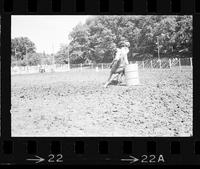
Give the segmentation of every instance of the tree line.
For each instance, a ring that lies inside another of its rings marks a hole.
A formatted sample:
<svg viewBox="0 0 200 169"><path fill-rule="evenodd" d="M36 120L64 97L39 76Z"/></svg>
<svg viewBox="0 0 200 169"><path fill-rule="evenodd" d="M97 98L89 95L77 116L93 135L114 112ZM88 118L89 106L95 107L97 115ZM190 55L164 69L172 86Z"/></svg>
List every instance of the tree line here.
<svg viewBox="0 0 200 169"><path fill-rule="evenodd" d="M70 44L62 45L54 57L56 63L63 64L68 63L68 55L69 53L70 63L79 63L92 62L94 63L111 62L116 53L116 49L119 47L119 43L125 40L129 41L130 45L128 56L129 60L142 60L156 58L158 57L158 48L159 50L159 58L168 57L172 58L175 57L192 57L192 16L185 15L183 16L166 16L162 15L154 16L127 16L124 15L120 16L93 16L87 19L84 24L78 23L69 34ZM43 56L43 63L45 54L39 54L35 52L35 45L27 38L23 37L12 39L12 61L20 60L28 64L35 64L40 62ZM53 60L51 55L49 56L45 56L51 58L49 62ZM28 54L28 59L31 62L27 62L27 52Z"/></svg>
<svg viewBox="0 0 200 169"><path fill-rule="evenodd" d="M36 50L35 44L27 37L16 37L18 38L13 38L11 41L11 65L14 66L24 66L31 65L29 66L37 65L46 64L44 65L49 65L53 63L53 55L51 54L46 54L45 52L41 53L37 53Z"/></svg>
<svg viewBox="0 0 200 169"><path fill-rule="evenodd" d="M128 56L130 60L137 60L150 59L158 56L158 46L159 48L159 53L160 57L192 57L192 16L165 16L161 15L159 16L97 16L89 18L84 24L78 24L73 30L70 34L69 37L71 40L69 47L70 55L73 62L83 62L88 60L92 60L94 62L110 62L113 58L120 41L127 40L130 44L129 52Z"/></svg>

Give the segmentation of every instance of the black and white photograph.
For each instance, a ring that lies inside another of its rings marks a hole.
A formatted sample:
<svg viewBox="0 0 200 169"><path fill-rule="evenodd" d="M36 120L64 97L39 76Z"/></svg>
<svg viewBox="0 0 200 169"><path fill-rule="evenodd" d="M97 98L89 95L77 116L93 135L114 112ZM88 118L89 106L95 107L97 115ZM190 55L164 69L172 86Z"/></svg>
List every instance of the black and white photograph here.
<svg viewBox="0 0 200 169"><path fill-rule="evenodd" d="M11 15L11 57L11 77L11 137L18 137L193 137L193 48L192 44L193 34L193 17L189 15Z"/></svg>

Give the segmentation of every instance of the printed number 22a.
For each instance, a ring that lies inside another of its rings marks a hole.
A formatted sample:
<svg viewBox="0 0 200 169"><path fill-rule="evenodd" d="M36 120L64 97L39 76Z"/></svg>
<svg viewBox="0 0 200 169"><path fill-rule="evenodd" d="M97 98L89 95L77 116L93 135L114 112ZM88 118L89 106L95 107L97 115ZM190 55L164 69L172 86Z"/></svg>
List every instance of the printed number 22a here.
<svg viewBox="0 0 200 169"><path fill-rule="evenodd" d="M56 154L58 155L51 154L50 153L48 162L53 163L54 163L57 162L55 163L63 162L62 158L63 158L62 154Z"/></svg>
<svg viewBox="0 0 200 169"><path fill-rule="evenodd" d="M163 155L155 156L157 155L143 155L141 156L142 158L141 162L144 163L156 163L163 162L164 164L165 161Z"/></svg>

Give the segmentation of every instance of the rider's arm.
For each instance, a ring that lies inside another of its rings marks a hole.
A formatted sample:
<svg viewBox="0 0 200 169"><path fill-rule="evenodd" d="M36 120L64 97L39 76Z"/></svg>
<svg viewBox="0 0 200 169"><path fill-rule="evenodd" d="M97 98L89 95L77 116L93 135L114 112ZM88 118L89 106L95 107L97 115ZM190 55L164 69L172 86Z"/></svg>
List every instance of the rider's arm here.
<svg viewBox="0 0 200 169"><path fill-rule="evenodd" d="M125 59L125 63L126 65L129 64L127 57L127 54L124 59Z"/></svg>
<svg viewBox="0 0 200 169"><path fill-rule="evenodd" d="M129 49L128 48L124 48L123 52L124 60L125 64L129 64L128 60L128 56L127 55L129 51Z"/></svg>

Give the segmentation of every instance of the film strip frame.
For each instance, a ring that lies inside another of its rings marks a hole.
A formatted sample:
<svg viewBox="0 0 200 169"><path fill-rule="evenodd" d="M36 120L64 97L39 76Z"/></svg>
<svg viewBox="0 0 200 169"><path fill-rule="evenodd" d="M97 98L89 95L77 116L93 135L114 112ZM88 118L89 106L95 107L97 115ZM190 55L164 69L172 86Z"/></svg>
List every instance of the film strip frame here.
<svg viewBox="0 0 200 169"><path fill-rule="evenodd" d="M18 0L0 0L1 9L1 68L1 120L0 159L0 164L37 164L36 161L28 162L27 158L35 157L41 160L40 164L128 164L140 164L144 165L153 164L187 164L200 165L200 132L199 125L200 119L198 99L199 97L199 88L198 75L200 70L198 67L200 51L199 52L200 26L200 4L198 0L109 0L20 0L20 4ZM9 113L11 100L10 97L10 56L10 47L11 15L22 15L68 15L72 14L79 15L89 14L104 15L118 14L145 15L169 14L180 15L193 15L193 40L194 78L194 91L193 95L194 99L193 108L194 106L193 119L193 137L184 137L176 138L165 137L161 138L155 137L132 137L114 138L109 137L101 138L90 138L86 137L66 138L68 137L58 138L33 138L29 137L25 138L17 138L11 137L11 118ZM162 162L162 155L165 161Z"/></svg>

